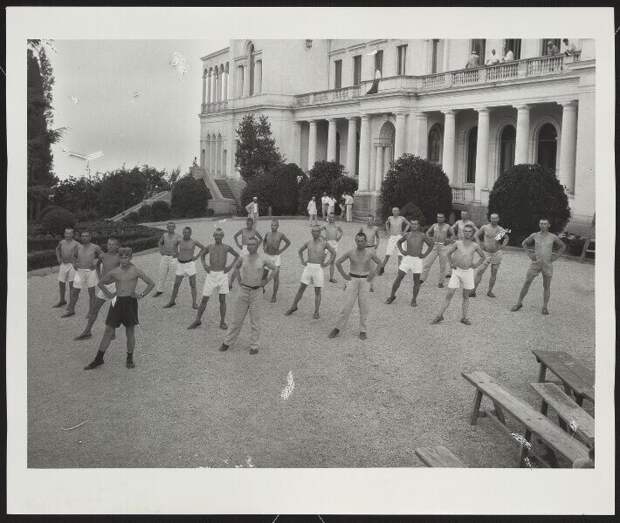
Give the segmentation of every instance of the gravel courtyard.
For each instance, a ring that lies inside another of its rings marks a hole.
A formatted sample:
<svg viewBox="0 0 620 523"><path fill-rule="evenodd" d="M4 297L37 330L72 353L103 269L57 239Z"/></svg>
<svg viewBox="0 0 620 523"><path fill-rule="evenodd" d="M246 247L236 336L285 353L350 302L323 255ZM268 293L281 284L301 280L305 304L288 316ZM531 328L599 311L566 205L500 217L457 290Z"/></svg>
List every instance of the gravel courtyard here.
<svg viewBox="0 0 620 523"><path fill-rule="evenodd" d="M218 328L219 315L217 299L210 301L200 329L186 330L194 318L187 280L182 284L176 308L163 310L173 284L170 278L165 296L141 300L134 370L125 369L125 336L122 327L107 353L104 366L89 373L81 369L92 360L104 327L105 305L88 341L72 341L84 326L87 302L84 290L73 318L61 319L62 310L50 308L58 298L56 272L28 276L28 467L38 468L117 467L421 467L413 449L420 446L445 445L471 467L515 467L519 450L484 417L475 427L468 424L475 391L461 376L461 372L482 369L529 403L538 406L538 398L528 384L535 381L539 370L531 349L565 350L594 369L594 266L563 259L556 261L549 317L541 316L542 278L536 279L521 311L511 313L529 262L524 252L509 250L502 261L493 299L486 297L487 270L477 297L470 302L471 327L458 323L461 298L457 293L442 325L429 325L446 293L437 287L438 261L419 295L417 309L410 308L411 275L404 280L395 303L384 305L396 272L396 261L391 259L384 275L375 280L375 293L371 295L368 340L358 340L358 315L355 310L345 330L334 340L327 339L339 309L344 281L337 274L338 284L325 284L320 320L312 320L313 292L308 289L295 315L284 317L297 289L302 270L296 249L311 236L306 220L282 220L280 228L293 242L284 254L278 303L269 303L271 285L265 294L260 354L251 357L247 349L249 326L245 326L236 345L224 354L217 350L226 333ZM245 221L231 218L223 223L207 220L192 221L193 237L204 243L210 242L215 225L223 226L226 244ZM156 280L160 254L153 252L135 256L133 262ZM350 247L359 224L342 224L345 232L340 251ZM281 395L291 372L295 387L286 400ZM262 234L269 229L269 220L261 220L257 228ZM205 274L200 266L197 281L200 294ZM237 286L228 299L230 313Z"/></svg>

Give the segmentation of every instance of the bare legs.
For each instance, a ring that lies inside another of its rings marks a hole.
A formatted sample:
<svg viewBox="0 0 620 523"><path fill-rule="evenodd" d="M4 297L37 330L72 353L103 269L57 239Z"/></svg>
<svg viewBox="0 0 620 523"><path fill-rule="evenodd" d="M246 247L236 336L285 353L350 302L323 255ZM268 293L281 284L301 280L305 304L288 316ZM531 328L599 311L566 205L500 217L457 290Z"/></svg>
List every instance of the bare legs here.
<svg viewBox="0 0 620 523"><path fill-rule="evenodd" d="M107 324L104 333L99 345L98 351L93 361L85 367L85 370L90 370L96 368L104 363L103 357L111 342L115 337L115 329ZM135 326L126 326L127 351L126 368L132 368L136 367L133 361L133 354L135 347Z"/></svg>
<svg viewBox="0 0 620 523"><path fill-rule="evenodd" d="M66 283L59 280L59 302L52 307L58 308L63 306L67 304L66 297L65 299L66 291ZM71 281L69 284L69 300L73 292L73 284Z"/></svg>
<svg viewBox="0 0 620 523"><path fill-rule="evenodd" d="M396 278L393 283L390 297L386 300L386 303L390 304L391 303L395 300L396 294L397 291L403 279L406 275L406 273L400 270L399 270L397 274ZM386 256L387 259L390 256Z"/></svg>
<svg viewBox="0 0 620 523"><path fill-rule="evenodd" d="M447 309L457 289L448 288L444 302L437 317L431 323L436 324L443 320L443 315ZM471 290L467 289L463 289L462 293L463 297L462 306L462 314L461 323L466 325L470 325L471 323L467 316L469 304L469 299Z"/></svg>
<svg viewBox="0 0 620 523"><path fill-rule="evenodd" d="M170 308L176 304L176 299L178 294L179 288L183 279L183 276L179 276L177 275L175 279L173 290L169 303L164 306L164 308ZM197 300L196 279L196 275L191 275L193 276L189 276L189 281L192 298L192 305L193 309L197 310L198 308Z"/></svg>
<svg viewBox="0 0 620 523"><path fill-rule="evenodd" d="M301 283L296 295L293 303L290 308L284 315L290 315L297 310L297 306L303 295L308 285ZM314 319L319 319L319 312L321 301L321 287L315 287L315 310L313 315Z"/></svg>
<svg viewBox="0 0 620 523"><path fill-rule="evenodd" d="M273 279L273 293L271 299L271 303L276 303L276 298L279 287L279 267L276 267L276 271L274 272ZM266 268L263 271L263 280L267 278L269 272Z"/></svg>
<svg viewBox="0 0 620 523"><path fill-rule="evenodd" d="M67 312L60 317L69 317L75 315L75 307L77 303L81 289L71 286L71 291L70 300L67 308ZM95 298L95 287L88 287L89 299L89 307L87 317L90 317L94 308Z"/></svg>
<svg viewBox="0 0 620 523"><path fill-rule="evenodd" d="M511 308L511 311L517 311L522 308L522 304L523 300L527 294L532 283L536 275L526 274L526 279L520 292L517 303Z"/></svg>
<svg viewBox="0 0 620 523"><path fill-rule="evenodd" d="M203 314L206 309L209 297L203 296L200 304L197 311L196 317L194 321L187 329L194 329L201 325L201 319ZM224 330L228 328L228 327L225 321L226 313L226 294L219 294L220 314L220 328Z"/></svg>
<svg viewBox="0 0 620 523"><path fill-rule="evenodd" d="M74 339L79 340L90 338L92 335L91 330L98 316L99 311L106 301L96 296L95 301L93 306L92 311L88 318L87 324L84 330L79 336Z"/></svg>
<svg viewBox="0 0 620 523"><path fill-rule="evenodd" d="M491 297L495 297L494 293L492 292L495 284L498 271L500 265L491 265L491 273L488 286L487 296ZM477 290L487 266L485 265L481 265L476 272L475 279L475 285L474 289L471 294L472 297L475 297Z"/></svg>

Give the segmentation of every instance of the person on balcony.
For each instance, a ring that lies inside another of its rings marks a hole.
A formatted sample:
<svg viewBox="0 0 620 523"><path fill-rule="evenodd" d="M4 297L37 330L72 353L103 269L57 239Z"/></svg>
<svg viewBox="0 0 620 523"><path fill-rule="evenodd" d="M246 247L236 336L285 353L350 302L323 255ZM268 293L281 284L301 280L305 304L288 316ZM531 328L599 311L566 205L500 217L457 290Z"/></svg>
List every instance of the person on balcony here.
<svg viewBox="0 0 620 523"><path fill-rule="evenodd" d="M507 49L505 54L502 60L504 62L514 61L514 54L512 50L511 49Z"/></svg>
<svg viewBox="0 0 620 523"><path fill-rule="evenodd" d="M563 50L564 55L569 56L573 55L577 53L577 50L575 45L573 42L569 42L569 40L565 38L562 41L564 48L564 52Z"/></svg>
<svg viewBox="0 0 620 523"><path fill-rule="evenodd" d="M465 67L466 69L468 68L472 68L479 67L480 65L480 57L477 51L473 50L469 58Z"/></svg>
<svg viewBox="0 0 620 523"><path fill-rule="evenodd" d="M496 49L492 49L491 51L491 55L486 61L486 65L490 66L495 65L500 63L500 60L496 53Z"/></svg>
<svg viewBox="0 0 620 523"><path fill-rule="evenodd" d="M375 77L373 83L371 87L366 94L375 94L378 92L378 88L379 82L382 76L381 70L377 69L376 69L375 73Z"/></svg>

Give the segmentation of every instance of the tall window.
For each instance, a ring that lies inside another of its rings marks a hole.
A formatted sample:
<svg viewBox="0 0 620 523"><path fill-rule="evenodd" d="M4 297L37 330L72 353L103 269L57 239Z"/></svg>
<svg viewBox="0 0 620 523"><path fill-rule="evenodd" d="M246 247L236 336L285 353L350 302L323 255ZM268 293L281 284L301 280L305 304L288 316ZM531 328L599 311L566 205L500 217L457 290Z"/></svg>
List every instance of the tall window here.
<svg viewBox="0 0 620 523"><path fill-rule="evenodd" d="M467 162L466 183L475 183L476 162L477 144L477 127L473 127L469 132L467 143Z"/></svg>
<svg viewBox="0 0 620 523"><path fill-rule="evenodd" d="M397 57L398 61L397 74L400 75L406 75L406 57L407 45L402 45L397 47Z"/></svg>
<svg viewBox="0 0 620 523"><path fill-rule="evenodd" d="M362 57L361 55L357 55L353 57L353 64L354 68L353 73L353 85L360 85L361 81L361 73Z"/></svg>
<svg viewBox="0 0 620 523"><path fill-rule="evenodd" d="M383 50L378 50L375 55L375 71L377 71L378 70L381 74L383 76L382 66L383 62Z"/></svg>
<svg viewBox="0 0 620 523"><path fill-rule="evenodd" d="M243 97L244 89L244 68L242 65L237 67L237 95L239 98Z"/></svg>
<svg viewBox="0 0 620 523"><path fill-rule="evenodd" d="M485 63L485 49L486 39L472 39L471 52L477 52L480 59L480 63L483 64Z"/></svg>
<svg viewBox="0 0 620 523"><path fill-rule="evenodd" d="M516 132L515 127L511 125L507 125L502 131L500 138L500 158L499 175L503 174L508 169L514 165L515 154Z"/></svg>
<svg viewBox="0 0 620 523"><path fill-rule="evenodd" d="M439 39L433 39L432 41L432 45L431 68L431 74L434 74L438 72L438 59L439 43Z"/></svg>
<svg viewBox="0 0 620 523"><path fill-rule="evenodd" d="M504 54L508 52L509 50L513 52L514 58L516 60L520 59L521 55L521 39L504 39Z"/></svg>
<svg viewBox="0 0 620 523"><path fill-rule="evenodd" d="M340 89L342 86L342 60L337 60L334 62L335 66L335 83L334 85L335 89Z"/></svg>
<svg viewBox="0 0 620 523"><path fill-rule="evenodd" d="M441 163L442 141L442 132L441 128L439 124L434 124L429 132L428 141L428 146L427 157L430 162L437 163Z"/></svg>
<svg viewBox="0 0 620 523"><path fill-rule="evenodd" d="M560 39L542 39L542 46L541 55L544 56L550 54L550 49L554 46L556 46L559 51L560 47L561 41Z"/></svg>
<svg viewBox="0 0 620 523"><path fill-rule="evenodd" d="M557 141L557 134L555 128L552 124L548 123L543 125L538 134L537 153L537 163L555 173L556 165Z"/></svg>
<svg viewBox="0 0 620 523"><path fill-rule="evenodd" d="M249 55L249 93L251 97L254 93L254 88L255 68L255 64L254 47L251 43L248 49Z"/></svg>

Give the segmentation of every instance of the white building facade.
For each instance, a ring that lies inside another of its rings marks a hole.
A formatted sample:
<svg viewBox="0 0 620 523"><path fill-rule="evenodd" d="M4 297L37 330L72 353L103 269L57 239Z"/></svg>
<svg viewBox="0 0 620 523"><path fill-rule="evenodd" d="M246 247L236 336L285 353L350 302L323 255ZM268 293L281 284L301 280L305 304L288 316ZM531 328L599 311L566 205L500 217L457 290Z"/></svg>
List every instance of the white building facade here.
<svg viewBox="0 0 620 523"><path fill-rule="evenodd" d="M480 219L486 211L489 193L498 175L513 164L537 162L553 170L567 190L574 222L589 223L594 213L595 48L593 40L569 40L569 49L558 39L386 40L232 40L229 47L203 57L203 97L201 109L200 165L213 178L239 178L235 168L236 128L245 113L267 114L276 143L288 162L294 162L307 171L318 160L336 161L345 166L346 173L359 181L354 208L359 217L376 210L381 183L393 160L408 152L440 164L451 181L454 208L467 208ZM475 50L482 65L465 66ZM492 56L505 57L509 59L493 65L484 65ZM380 78L375 92L368 93L375 78Z"/></svg>

